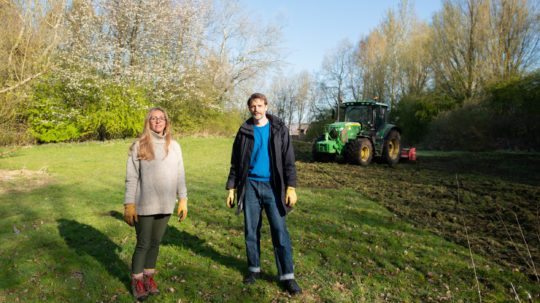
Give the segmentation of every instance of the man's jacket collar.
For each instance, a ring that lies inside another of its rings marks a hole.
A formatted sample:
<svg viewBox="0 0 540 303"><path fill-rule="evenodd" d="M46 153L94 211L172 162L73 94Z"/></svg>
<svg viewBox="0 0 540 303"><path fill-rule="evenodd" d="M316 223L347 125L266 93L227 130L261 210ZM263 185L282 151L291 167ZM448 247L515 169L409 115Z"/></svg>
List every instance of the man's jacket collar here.
<svg viewBox="0 0 540 303"><path fill-rule="evenodd" d="M267 119L268 119L271 126L271 132L274 133L279 130L284 126L284 124L282 120L276 116L270 114L266 114ZM253 129L254 123L253 118L249 118L248 120L244 122L240 128L240 132L247 135L253 136Z"/></svg>

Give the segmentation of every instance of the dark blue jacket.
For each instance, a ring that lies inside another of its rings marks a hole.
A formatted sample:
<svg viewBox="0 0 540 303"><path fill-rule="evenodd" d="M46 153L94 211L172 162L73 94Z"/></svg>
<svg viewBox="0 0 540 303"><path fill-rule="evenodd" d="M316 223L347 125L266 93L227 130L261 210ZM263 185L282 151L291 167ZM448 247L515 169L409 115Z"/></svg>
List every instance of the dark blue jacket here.
<svg viewBox="0 0 540 303"><path fill-rule="evenodd" d="M296 188L296 178L297 180L294 152L288 129L281 119L275 116L266 114L270 124L269 153L272 172L271 179L272 185L275 191L280 194L282 207L278 207L283 216L293 209L285 205L286 190L288 186ZM244 122L241 126L237 133L233 146L231 160L231 166L229 175L225 189L237 189L238 205L236 216L243 210L245 191L245 186L249 170L251 156L254 144L253 117Z"/></svg>

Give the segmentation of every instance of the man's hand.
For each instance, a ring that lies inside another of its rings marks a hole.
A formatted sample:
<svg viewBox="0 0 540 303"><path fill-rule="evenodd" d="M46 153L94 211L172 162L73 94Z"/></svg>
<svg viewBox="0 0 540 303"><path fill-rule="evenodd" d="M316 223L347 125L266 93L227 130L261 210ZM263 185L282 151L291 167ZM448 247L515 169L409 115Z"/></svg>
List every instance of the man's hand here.
<svg viewBox="0 0 540 303"><path fill-rule="evenodd" d="M295 190L295 188L291 187L287 187L286 193L286 197L285 202L287 206L292 207L296 204L297 200L297 196Z"/></svg>
<svg viewBox="0 0 540 303"><path fill-rule="evenodd" d="M229 189L228 192L229 190L228 196L226 201L227 205L229 208L233 208L235 205L235 197L236 189Z"/></svg>
<svg viewBox="0 0 540 303"><path fill-rule="evenodd" d="M124 220L128 225L133 226L134 226L135 222L138 222L138 217L135 208L135 204L133 203L129 204L125 204L124 216Z"/></svg>
<svg viewBox="0 0 540 303"><path fill-rule="evenodd" d="M181 198L183 199L179 199L178 204L177 216L179 216L179 222L182 222L187 216L188 211L187 206L187 198ZM182 215L180 218L180 214L182 213Z"/></svg>

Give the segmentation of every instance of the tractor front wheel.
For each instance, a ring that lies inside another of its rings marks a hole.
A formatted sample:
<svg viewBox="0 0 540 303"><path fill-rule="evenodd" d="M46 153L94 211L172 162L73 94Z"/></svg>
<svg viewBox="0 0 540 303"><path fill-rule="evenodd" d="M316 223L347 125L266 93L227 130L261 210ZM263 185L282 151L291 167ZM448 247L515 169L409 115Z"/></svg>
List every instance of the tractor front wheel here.
<svg viewBox="0 0 540 303"><path fill-rule="evenodd" d="M360 138L355 140L348 143L346 153L346 159L351 163L355 164L359 164L365 166L369 165L373 157L373 146L371 142L366 138Z"/></svg>
<svg viewBox="0 0 540 303"><path fill-rule="evenodd" d="M394 165L398 163L400 158L401 148L401 140L399 132L396 130L392 130L387 136L384 141L383 152L383 156L389 165Z"/></svg>

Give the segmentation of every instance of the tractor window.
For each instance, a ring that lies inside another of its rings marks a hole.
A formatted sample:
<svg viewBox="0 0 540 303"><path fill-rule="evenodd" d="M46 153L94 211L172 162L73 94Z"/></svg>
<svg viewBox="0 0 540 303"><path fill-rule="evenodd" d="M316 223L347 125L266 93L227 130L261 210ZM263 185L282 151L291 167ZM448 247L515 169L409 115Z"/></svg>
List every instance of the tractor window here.
<svg viewBox="0 0 540 303"><path fill-rule="evenodd" d="M386 108L381 106L381 107L378 108L376 115L375 123L377 128L381 127L386 122L385 120L385 116Z"/></svg>
<svg viewBox="0 0 540 303"><path fill-rule="evenodd" d="M363 123L363 124L368 122L371 121L371 112L369 107L363 106L350 106L346 108L345 113L345 122L358 122Z"/></svg>

